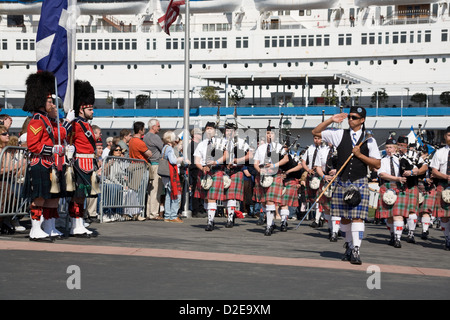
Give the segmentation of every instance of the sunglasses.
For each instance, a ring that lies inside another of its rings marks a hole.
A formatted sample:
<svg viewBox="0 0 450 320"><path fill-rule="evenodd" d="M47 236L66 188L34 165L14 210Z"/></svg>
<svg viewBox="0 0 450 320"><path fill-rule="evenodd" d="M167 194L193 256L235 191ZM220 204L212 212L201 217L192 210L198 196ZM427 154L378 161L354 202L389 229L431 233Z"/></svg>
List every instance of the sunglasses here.
<svg viewBox="0 0 450 320"><path fill-rule="evenodd" d="M350 116L349 114L348 119L354 120L358 120L362 118L360 117L354 116Z"/></svg>
<svg viewBox="0 0 450 320"><path fill-rule="evenodd" d="M9 135L9 132L4 132L0 134L0 135L5 136Z"/></svg>
<svg viewBox="0 0 450 320"><path fill-rule="evenodd" d="M113 150L116 151L122 152L122 149L118 148L118 149Z"/></svg>

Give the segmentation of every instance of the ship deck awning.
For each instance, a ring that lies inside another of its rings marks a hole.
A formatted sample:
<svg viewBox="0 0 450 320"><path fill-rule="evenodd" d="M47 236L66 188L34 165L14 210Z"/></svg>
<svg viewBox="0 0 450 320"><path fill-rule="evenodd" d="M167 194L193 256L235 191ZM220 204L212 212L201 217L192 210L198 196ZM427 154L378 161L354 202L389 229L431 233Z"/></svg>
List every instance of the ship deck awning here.
<svg viewBox="0 0 450 320"><path fill-rule="evenodd" d="M323 70L307 72L298 71L282 72L275 71L263 71L253 72L249 71L233 72L234 71L228 72L227 71L218 73L207 72L203 72L196 74L191 72L191 77L219 83L221 83L238 86L256 86L279 85L320 85L359 84L371 84L370 80L360 76L345 71L333 70Z"/></svg>

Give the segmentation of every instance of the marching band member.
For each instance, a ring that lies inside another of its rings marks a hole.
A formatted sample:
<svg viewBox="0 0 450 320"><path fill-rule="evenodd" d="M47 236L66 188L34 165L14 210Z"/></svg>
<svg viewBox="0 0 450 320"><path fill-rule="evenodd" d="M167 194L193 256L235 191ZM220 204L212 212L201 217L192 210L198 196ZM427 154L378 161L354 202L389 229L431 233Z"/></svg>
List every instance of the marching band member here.
<svg viewBox="0 0 450 320"><path fill-rule="evenodd" d="M250 156L249 145L241 138L236 135L237 125L230 123L226 123L225 126L226 148L227 151L226 172L230 180L230 184L225 191L225 195L227 202L227 209L228 219L226 227L230 228L234 226L235 212L238 202L244 200L244 174L242 170L243 166L248 160Z"/></svg>
<svg viewBox="0 0 450 320"><path fill-rule="evenodd" d="M259 188L258 194L259 194L261 203L265 206L267 221L267 225L265 233L266 236L270 236L273 232L274 228L274 217L277 205L280 206L283 202L283 197L282 193L283 189L283 176L279 168L288 162L288 156L282 145L274 140L275 136L274 127L268 125L266 133L266 143L259 146L255 152L254 161L255 168L260 175ZM279 215L289 215L289 209L285 210L282 208ZM266 185L265 181L271 181L270 185Z"/></svg>
<svg viewBox="0 0 450 320"><path fill-rule="evenodd" d="M376 217L380 219L387 219L387 227L390 232L391 236L389 244L397 248L401 248L401 237L404 226L404 218L408 217L408 212L406 208L408 204L408 199L407 194L403 186L407 179L400 175L400 165L398 157L396 156L397 150L396 140L389 138L386 142L385 146L386 156L381 161L381 166L377 173L381 180L379 204L378 207L379 209L376 214Z"/></svg>
<svg viewBox="0 0 450 320"><path fill-rule="evenodd" d="M432 173L433 177L436 182L435 214L436 218L440 218L441 222L441 227L445 237L445 250L450 250L450 209L449 185L450 181L450 125L446 130L444 137L446 145L436 151L432 159L430 166L432 169Z"/></svg>
<svg viewBox="0 0 450 320"><path fill-rule="evenodd" d="M422 233L421 238L427 241L429 232L428 230L431 224L431 217L433 216L435 203L436 191L436 187L432 177L431 176L431 167L429 167L429 159L428 146L424 144L422 157L428 166L428 170L423 174L418 176L419 180L418 184L419 192L419 213L421 217L422 229Z"/></svg>
<svg viewBox="0 0 450 320"><path fill-rule="evenodd" d="M318 125L312 132L313 135L321 136L326 143L331 142L337 149L338 154L337 163L337 167L339 174L335 181L333 189L333 196L331 202L331 214L337 216L341 216L341 231L345 237L346 241L346 251L342 260L348 260L353 264L361 264L360 253L360 248L364 231L364 220L368 217L369 195L368 181L367 177L368 167L379 169L381 156L375 139L371 137L366 137L364 124L366 116L366 110L361 107L351 107L349 114L344 113L336 114ZM341 123L347 117L350 129L325 130L333 123Z"/></svg>
<svg viewBox="0 0 450 320"><path fill-rule="evenodd" d="M55 91L55 79L52 73L45 71L40 71L36 73L29 75L26 81L27 90L23 110L34 113L27 127L27 139L28 149L30 153L28 170L23 194L31 199L30 212L32 226L29 236L30 240L52 240L63 235L55 227L55 219L58 215L57 211L61 189L62 156L64 155L64 149L62 145L58 145L58 125L53 126L50 117L55 117L57 110L52 97ZM61 126L59 131L60 139L64 139L66 134L66 128Z"/></svg>
<svg viewBox="0 0 450 320"><path fill-rule="evenodd" d="M93 119L93 105L95 101L95 93L93 88L88 81L76 80L74 86L74 105L73 110L76 117L73 121L72 126L72 132L69 143L71 144L68 148L67 157L69 162L73 160L76 187L69 205L69 213L72 225L70 232L70 236L83 237L89 237L97 235L84 227L84 205L86 197L96 197L98 192L96 184L96 172L98 169L95 159L96 143L92 127L88 121Z"/></svg>
<svg viewBox="0 0 450 320"><path fill-rule="evenodd" d="M286 233L288 224L287 221L289 214L289 207L297 208L299 204L298 198L299 180L301 178L302 170L302 164L289 154L287 146L285 146L284 149L287 154L288 158L288 162L280 167L284 175L283 182L284 189L280 212L281 219L281 223L280 230Z"/></svg>
<svg viewBox="0 0 450 320"><path fill-rule="evenodd" d="M336 159L335 150L334 146L330 142L326 147L324 147L319 151L319 155L314 163L315 169L318 175L322 177L321 182L321 191L336 173ZM335 216L331 216L331 197L328 197L330 193L326 193L320 198L319 203L321 205L324 215L324 217L328 224L329 236L329 240L332 242L336 242L338 239L338 233L339 233L341 217ZM327 192L331 192L333 186L330 186Z"/></svg>
<svg viewBox="0 0 450 320"><path fill-rule="evenodd" d="M213 122L208 122L205 126L205 137L198 145L194 153L194 162L199 170L199 178L197 181L198 186L195 191L194 196L196 198L200 198L204 200L204 206L207 211L208 217L207 225L204 231L214 231L214 220L217 207L217 201L221 201L225 200L225 196L223 184L223 178L224 174L222 167L225 162L226 153L221 148L222 144L222 140L216 137L216 124ZM206 179L211 179L210 185L205 190L205 186L201 184L204 177Z"/></svg>
<svg viewBox="0 0 450 320"><path fill-rule="evenodd" d="M418 175L424 174L428 168L423 159L419 157L415 150L408 150L408 138L404 136L400 136L397 141L398 150L400 154L400 173L402 176L407 178L405 183L406 193L408 197L408 204L406 209L407 213L407 220L408 232L407 243L415 243L414 234L417 222L417 210L419 206L419 200Z"/></svg>
<svg viewBox="0 0 450 320"><path fill-rule="evenodd" d="M322 145L322 137L314 135L313 138L313 144L308 147L302 158L302 163L303 169L307 172L306 185L306 202L312 205L315 201L318 195L318 191L321 185L317 183L320 179L316 171L315 164L319 154L324 147ZM322 213L322 209L320 205L316 205L315 218L311 226L311 227L315 228L320 226L320 220Z"/></svg>

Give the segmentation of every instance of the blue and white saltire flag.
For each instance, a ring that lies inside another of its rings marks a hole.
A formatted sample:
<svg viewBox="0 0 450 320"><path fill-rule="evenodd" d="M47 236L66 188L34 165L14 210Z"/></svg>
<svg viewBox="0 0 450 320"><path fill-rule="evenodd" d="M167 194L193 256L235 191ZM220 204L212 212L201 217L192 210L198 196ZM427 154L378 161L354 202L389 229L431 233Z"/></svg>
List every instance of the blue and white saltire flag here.
<svg viewBox="0 0 450 320"><path fill-rule="evenodd" d="M55 76L57 81L58 96L62 99L64 107L64 111L67 112L72 109L73 99L74 68L75 52L76 20L78 16L77 11L76 0L43 0L40 19L37 32L36 43L36 53L37 69L39 70L52 72Z"/></svg>

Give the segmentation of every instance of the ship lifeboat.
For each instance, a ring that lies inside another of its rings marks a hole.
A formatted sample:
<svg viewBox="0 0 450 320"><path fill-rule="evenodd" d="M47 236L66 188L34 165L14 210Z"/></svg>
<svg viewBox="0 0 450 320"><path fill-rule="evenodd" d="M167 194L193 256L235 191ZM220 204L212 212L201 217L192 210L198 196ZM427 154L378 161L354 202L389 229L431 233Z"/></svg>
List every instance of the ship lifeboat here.
<svg viewBox="0 0 450 320"><path fill-rule="evenodd" d="M378 6L385 6L406 5L412 5L427 4L436 3L440 1L432 0L355 0L355 6L359 7Z"/></svg>
<svg viewBox="0 0 450 320"><path fill-rule="evenodd" d="M296 10L329 9L334 8L339 1L337 0L254 0L255 2L256 9L262 12L270 11L287 10Z"/></svg>
<svg viewBox="0 0 450 320"><path fill-rule="evenodd" d="M98 1L92 2L84 0L78 0L77 3L80 10L80 14L104 15L105 14L109 15L120 14L138 14L144 10L148 2L143 0L123 0L119 2L113 1ZM34 14L39 15L41 11L42 0L0 0L0 14L17 15L32 15Z"/></svg>
<svg viewBox="0 0 450 320"><path fill-rule="evenodd" d="M242 0L190 0L189 5L189 10L191 14L202 13L216 13L233 12L239 10L242 4ZM171 0L160 0L162 10L165 12L170 1ZM180 12L185 13L185 7L184 5L180 7Z"/></svg>

